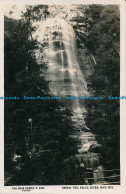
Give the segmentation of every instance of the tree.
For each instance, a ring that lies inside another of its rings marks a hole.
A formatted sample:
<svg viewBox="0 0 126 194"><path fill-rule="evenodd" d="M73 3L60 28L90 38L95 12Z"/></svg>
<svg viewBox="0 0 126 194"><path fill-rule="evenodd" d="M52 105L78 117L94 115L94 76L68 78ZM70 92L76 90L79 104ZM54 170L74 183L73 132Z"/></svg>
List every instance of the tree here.
<svg viewBox="0 0 126 194"><path fill-rule="evenodd" d="M87 9L86 13L94 19L92 23L91 28L88 34L88 40L86 43L87 47L92 55L94 55L96 62L96 66L94 63L94 74L91 75L88 80L88 87L91 91L93 88L93 92L91 95L99 96L103 96L106 100L92 102L92 101L87 102L86 106L88 110L87 124L95 133L98 140L102 145L103 149L104 163L107 168L119 168L120 164L119 160L120 150L119 119L119 100L108 100L106 96L119 96L120 94L120 54L119 49L120 33L119 29L120 24L119 15L117 12L119 12L118 6L116 10L114 6L96 6L92 5ZM115 149L115 144L116 146L116 152Z"/></svg>
<svg viewBox="0 0 126 194"><path fill-rule="evenodd" d="M5 171L11 174L9 182L6 182L6 185L17 184L33 184L31 183L39 184L39 180L41 180L41 184L51 184L51 179L53 176L54 184L58 184L57 177L60 177L60 181L65 179L61 167L65 167L65 160L73 152L71 144L75 146L74 142L69 137L69 135L73 129L71 118L72 114L60 101L48 100L23 100L24 96L39 96L52 98L49 91L49 81L47 81L46 76L47 65L42 60L42 63L38 65L33 51L38 48L37 42L30 38L29 38L34 30L31 23L34 15L34 8L26 10L28 14L24 14L23 18L19 21L11 19L5 18L5 77L7 80L5 83L5 96L16 96L20 98L19 100L6 100L4 105L5 115L5 144L7 147L5 154ZM31 133L29 133L29 128L28 119L32 117L33 131L33 141L29 148L27 148L26 141L31 138ZM34 144L39 145L40 153L33 150ZM14 162L15 155L21 156L21 158ZM13 80L11 81L10 72L12 72ZM9 145L12 145L12 149L8 149ZM10 24L12 27L10 31L9 30ZM30 15L30 22L29 19L29 13ZM56 175L56 169L58 170ZM44 172L44 178L42 177ZM37 171L34 169L37 168Z"/></svg>

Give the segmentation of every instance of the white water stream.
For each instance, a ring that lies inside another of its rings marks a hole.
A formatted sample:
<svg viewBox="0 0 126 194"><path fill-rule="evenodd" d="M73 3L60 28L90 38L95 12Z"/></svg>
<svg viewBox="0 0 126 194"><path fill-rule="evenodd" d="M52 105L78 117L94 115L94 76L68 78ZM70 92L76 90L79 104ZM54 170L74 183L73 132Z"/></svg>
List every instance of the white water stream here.
<svg viewBox="0 0 126 194"><path fill-rule="evenodd" d="M48 65L48 71L49 75L48 79L51 80L50 87L51 93L56 96L78 96L76 97L83 96L88 96L89 94L87 89L87 85L78 63L76 52L76 47L75 34L72 26L67 23L63 20L58 18L49 18L44 23L40 22L35 24L37 28L32 37L36 38L40 46L40 47L44 45L44 50L45 56L43 56L47 59ZM78 153L76 157L87 166L91 166L93 168L99 165L99 154L90 152L89 151L91 145L98 145L94 135L90 131L85 125L84 119L83 115L86 111L80 100L66 100L66 106L70 107L73 112L73 120L76 124L77 130L72 133L71 137L79 140L80 144L78 146ZM41 50L40 48L40 52L36 51L36 59L37 57L40 64L41 62Z"/></svg>

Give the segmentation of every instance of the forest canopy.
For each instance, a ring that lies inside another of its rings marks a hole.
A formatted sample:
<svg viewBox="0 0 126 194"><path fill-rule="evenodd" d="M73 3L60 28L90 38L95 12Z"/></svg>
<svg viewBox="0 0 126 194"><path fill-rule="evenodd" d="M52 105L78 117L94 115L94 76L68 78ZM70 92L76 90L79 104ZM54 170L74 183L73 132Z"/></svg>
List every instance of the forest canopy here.
<svg viewBox="0 0 126 194"><path fill-rule="evenodd" d="M26 11L22 13L21 19L14 19L12 16L14 11L10 12L10 16L5 16L4 21L4 86L5 96L51 96L50 87L49 87L51 80L47 80L48 74L48 64L44 59L44 45L41 45L41 51L38 42L33 38L33 34L36 30L33 23L57 16L63 19L73 27L75 33L77 50L76 51L81 70L86 79L88 90L92 96L120 96L120 20L119 7L114 5L79 5L77 8L74 4L72 8L68 8L58 5L38 5L34 6L26 6ZM5 185L29 185L36 184L40 185L45 184L57 185L64 184L80 184L82 180L81 175L77 174L76 169L73 171L73 165L75 161L71 160L71 155L77 154L77 142L69 136L77 128L72 119L73 111L67 108L61 100L55 101L46 101L42 102L33 100L29 101L23 99L17 102L13 100L10 101L6 100L4 104L5 126L5 181ZM94 152L99 152L102 156L102 163L106 169L120 168L120 119L119 115L120 109L120 104L118 100L114 101L113 100L93 101L90 100L85 102L84 106L87 111L84 115L86 126L96 135L96 139L101 146ZM41 63L38 64L35 53L36 50L43 53ZM51 150L50 152L41 154L38 150ZM22 156L14 162L14 155ZM28 119L32 119L32 133L31 130L31 120Z"/></svg>

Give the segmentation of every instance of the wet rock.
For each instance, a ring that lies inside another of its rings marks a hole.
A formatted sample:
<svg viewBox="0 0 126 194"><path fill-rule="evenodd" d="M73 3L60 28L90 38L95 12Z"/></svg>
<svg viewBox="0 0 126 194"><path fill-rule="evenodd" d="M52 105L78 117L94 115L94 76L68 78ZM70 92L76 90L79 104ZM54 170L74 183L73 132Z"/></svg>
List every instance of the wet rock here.
<svg viewBox="0 0 126 194"><path fill-rule="evenodd" d="M91 145L90 143L86 143L86 145L85 143L81 149L78 149L79 154L80 153L84 153L88 152Z"/></svg>

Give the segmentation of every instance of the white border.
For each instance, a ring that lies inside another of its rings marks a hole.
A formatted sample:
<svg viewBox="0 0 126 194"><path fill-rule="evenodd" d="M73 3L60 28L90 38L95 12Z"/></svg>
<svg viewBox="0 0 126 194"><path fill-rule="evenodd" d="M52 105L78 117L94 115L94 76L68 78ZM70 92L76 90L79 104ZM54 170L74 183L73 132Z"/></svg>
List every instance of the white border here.
<svg viewBox="0 0 126 194"><path fill-rule="evenodd" d="M45 0L47 1L43 0L21 0L23 1L17 0L1 0L2 3L7 5L20 4L18 5L27 4L31 4L29 5L36 4L63 4L61 5L68 4L116 4L125 5L125 0L62 0L64 1L58 0Z"/></svg>
<svg viewBox="0 0 126 194"><path fill-rule="evenodd" d="M4 38L3 34L4 30L3 9L3 6L6 5L21 4L19 5L28 4L105 4L103 5L110 4L119 4L120 6L120 10L121 16L120 14L121 24L121 53L120 74L120 96L126 96L126 42L126 4L124 0L62 0L64 1L58 0L6 0L1 0L0 3L0 60L1 58L0 64L1 62L0 69L0 96L4 96L4 56L3 50L4 46ZM62 186L45 186L46 189L42 190L33 190L28 193L46 193L50 194L54 193L56 194L63 193L61 194L72 193L70 194L76 193L80 193L78 194L84 193L88 194L93 193L100 194L102 193L107 194L111 193L118 194L126 194L126 155L125 151L126 143L126 101L121 100L120 103L120 135L120 147L121 155L120 159L121 163L121 185L113 185L113 189L62 189L61 190ZM22 191L18 190L12 190L12 186L8 186L4 187L4 149L3 151L4 145L4 112L4 101L0 100L0 120L3 122L0 122L0 193L23 193ZM115 148L116 150L116 146L115 144Z"/></svg>

